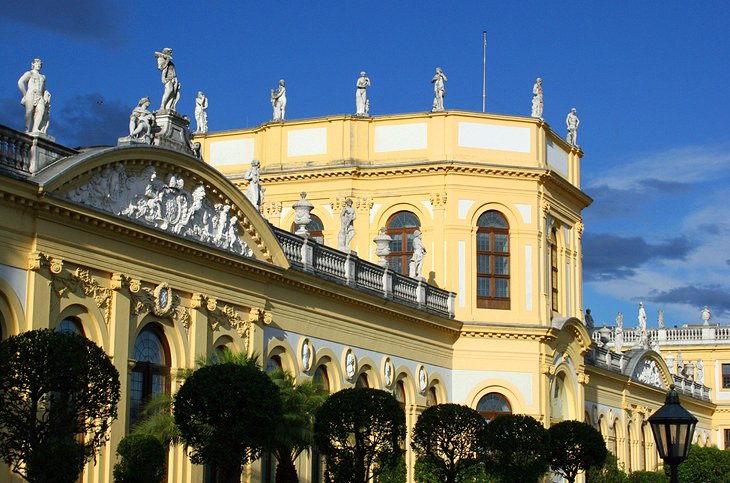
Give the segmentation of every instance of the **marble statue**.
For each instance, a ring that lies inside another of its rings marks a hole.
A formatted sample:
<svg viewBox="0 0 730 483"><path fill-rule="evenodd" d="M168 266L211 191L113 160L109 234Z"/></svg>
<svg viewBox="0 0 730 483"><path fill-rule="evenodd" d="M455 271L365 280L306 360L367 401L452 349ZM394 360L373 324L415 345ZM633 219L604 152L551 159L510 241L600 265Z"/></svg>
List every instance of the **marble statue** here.
<svg viewBox="0 0 730 483"><path fill-rule="evenodd" d="M132 141L148 144L151 144L152 140L152 136L151 129L155 122L155 117L148 109L150 105L150 101L149 97L144 97L138 102L138 106L134 108L130 116L129 127L129 136Z"/></svg>
<svg viewBox="0 0 730 483"><path fill-rule="evenodd" d="M386 386L390 386L393 383L392 374L393 369L390 360L386 360L384 368L384 381Z"/></svg>
<svg viewBox="0 0 730 483"><path fill-rule="evenodd" d="M264 195L264 189L261 187L259 169L261 163L257 160L253 160L250 167L243 176L245 180L250 181L245 193L246 198L256 207L257 211L260 212Z"/></svg>
<svg viewBox="0 0 730 483"><path fill-rule="evenodd" d="M667 365L670 373L674 376L676 374L675 359L671 352L669 352L664 358Z"/></svg>
<svg viewBox="0 0 730 483"><path fill-rule="evenodd" d="M440 111L444 111L445 84L448 80L440 67L436 67L436 73L432 79L431 83L432 82L434 86L434 99L432 109L433 112Z"/></svg>
<svg viewBox="0 0 730 483"><path fill-rule="evenodd" d="M302 346L302 367L306 370L310 369L311 355L311 351L308 343L305 342Z"/></svg>
<svg viewBox="0 0 730 483"><path fill-rule="evenodd" d="M660 309L658 312L658 327L661 328L665 328L664 319L664 311Z"/></svg>
<svg viewBox="0 0 730 483"><path fill-rule="evenodd" d="M638 327L640 331L645 332L647 327L647 315L642 302L639 303L638 316Z"/></svg>
<svg viewBox="0 0 730 483"><path fill-rule="evenodd" d="M419 370L419 388L422 392L426 390L427 386L427 377L425 369L422 366Z"/></svg>
<svg viewBox="0 0 730 483"><path fill-rule="evenodd" d="M422 272L423 261L426 251L422 239L422 234L419 230L415 230L413 241L413 254L411 258L410 265L409 276L415 278L422 278L421 272Z"/></svg>
<svg viewBox="0 0 730 483"><path fill-rule="evenodd" d="M270 98L273 109L273 121L284 121L285 117L285 112L287 101L286 96L285 81L281 79L276 90L272 89Z"/></svg>
<svg viewBox="0 0 730 483"><path fill-rule="evenodd" d="M589 333L589 334L593 332L594 328L594 320L591 314L591 310L589 307L586 311L585 318L585 322L586 328Z"/></svg>
<svg viewBox="0 0 730 483"><path fill-rule="evenodd" d="M537 78L533 88L532 110L531 117L542 119L543 115L544 102L543 97L542 78Z"/></svg>
<svg viewBox="0 0 730 483"><path fill-rule="evenodd" d="M704 364L702 360L703 359L699 359L696 364L696 379L695 377L696 382L701 383L699 384L704 384Z"/></svg>
<svg viewBox="0 0 730 483"><path fill-rule="evenodd" d="M676 362L677 366L677 375L682 375L682 373L684 369L684 364L683 357L681 351L678 351L677 354Z"/></svg>
<svg viewBox="0 0 730 483"><path fill-rule="evenodd" d="M623 343L623 316L621 312L618 312L616 319L616 324L614 341L614 345L615 351L620 353L622 351Z"/></svg>
<svg viewBox="0 0 730 483"><path fill-rule="evenodd" d="M576 108L572 108L570 112L566 118L566 122L568 133L566 139L569 144L576 146L578 146L577 139L578 129L580 122L579 118L576 114Z"/></svg>
<svg viewBox="0 0 730 483"><path fill-rule="evenodd" d="M355 358L353 353L352 352L348 352L346 358L346 373L347 377L351 379L354 377L355 373Z"/></svg>
<svg viewBox="0 0 730 483"><path fill-rule="evenodd" d="M357 80L356 85L356 115L361 116L369 116L369 101L367 98L367 89L371 84L371 80L367 77L365 72L363 70Z"/></svg>
<svg viewBox="0 0 730 483"><path fill-rule="evenodd" d="M701 313L701 317L704 325L709 325L709 321L711 318L711 312L708 306L704 306L704 307Z"/></svg>
<svg viewBox="0 0 730 483"><path fill-rule="evenodd" d="M166 110L175 111L177 103L180 97L180 90L181 86L177 78L175 66L172 60L172 48L165 48L160 52L154 52L157 59L157 66L161 73L161 81L164 87L160 110Z"/></svg>
<svg viewBox="0 0 730 483"><path fill-rule="evenodd" d="M18 81L18 87L22 95L21 103L25 108L25 132L40 133L46 134L49 122L50 101L51 95L45 88L46 76L40 73L42 62L38 57L32 60L31 69L23 74Z"/></svg>
<svg viewBox="0 0 730 483"><path fill-rule="evenodd" d="M199 91L196 98L195 112L195 117L197 125L196 132L201 133L208 133L207 116L206 110L208 107L208 100L202 91Z"/></svg>
<svg viewBox="0 0 730 483"><path fill-rule="evenodd" d="M354 221L356 217L356 213L352 205L353 203L351 199L347 199L340 215L341 228L338 237L338 250L348 253L351 251L349 245L355 234Z"/></svg>

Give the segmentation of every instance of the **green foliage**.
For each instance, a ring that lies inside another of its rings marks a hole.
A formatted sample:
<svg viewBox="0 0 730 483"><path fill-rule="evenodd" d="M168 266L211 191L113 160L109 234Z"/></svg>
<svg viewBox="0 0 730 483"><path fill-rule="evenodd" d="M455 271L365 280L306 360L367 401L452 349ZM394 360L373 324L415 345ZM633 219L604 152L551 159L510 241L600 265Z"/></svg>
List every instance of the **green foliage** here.
<svg viewBox="0 0 730 483"><path fill-rule="evenodd" d="M406 483L407 473L406 465L404 456L401 456L399 459L395 459L389 464L384 467L382 471L374 480L375 483Z"/></svg>
<svg viewBox="0 0 730 483"><path fill-rule="evenodd" d="M619 467L617 459L615 455L609 451L605 460L601 466L591 466L586 473L586 483L625 483L627 479L626 473Z"/></svg>
<svg viewBox="0 0 730 483"><path fill-rule="evenodd" d="M166 393L161 393L149 400L143 407L140 416L140 420L134 428L132 434L150 435L156 438L166 447L170 445L176 445L182 443L179 430L172 414L173 400L172 396Z"/></svg>
<svg viewBox="0 0 730 483"><path fill-rule="evenodd" d="M438 459L430 455L422 455L417 458L414 469L414 475L417 483L442 483L446 481L446 476L442 467L436 460ZM484 464L480 464L471 466L458 474L455 481L458 483L488 483L499 482L496 478L486 474Z"/></svg>
<svg viewBox="0 0 730 483"><path fill-rule="evenodd" d="M111 422L116 418L120 389L118 372L102 349L80 335L44 329L26 332L0 342L0 447L0 457L13 471L31 482L41 481L62 483L75 481L85 464L107 440Z"/></svg>
<svg viewBox="0 0 730 483"><path fill-rule="evenodd" d="M481 466L481 456L484 451L484 439L486 423L483 417L475 410L467 406L455 404L442 404L428 407L419 417L415 426L411 446L422 461L422 465L427 465L431 473L438 475L440 481L448 483L462 482L467 475L473 475L476 468Z"/></svg>
<svg viewBox="0 0 730 483"><path fill-rule="evenodd" d="M278 462L276 473L276 483L298 483L298 478L295 467L295 460L303 451L310 448L314 443L314 419L315 411L322 405L329 395L326 390L310 381L304 381L297 384L294 377L285 371L277 370L269 375L279 391L282 402L282 411L273 433L272 451Z"/></svg>
<svg viewBox="0 0 730 483"><path fill-rule="evenodd" d="M659 472L640 471L636 471L628 475L627 483L669 483L670 478L663 473ZM680 480L682 481L705 482L709 480L704 479L699 480Z"/></svg>
<svg viewBox="0 0 730 483"><path fill-rule="evenodd" d="M537 481L548 470L549 437L546 429L531 416L510 414L498 416L488 424L485 433L485 440L486 452L485 459L487 473L505 483L529 483Z"/></svg>
<svg viewBox="0 0 730 483"><path fill-rule="evenodd" d="M605 460L608 453L601 434L588 423L576 421L563 421L547 429L550 437L550 465L551 469L563 475L569 483L573 483L579 472L587 469L592 466L601 466Z"/></svg>
<svg viewBox="0 0 730 483"><path fill-rule="evenodd" d="M225 363L201 367L186 379L174 399L174 418L183 441L191 449L190 458L195 464L209 464L217 467L223 476L223 481L238 481L242 466L258 458L264 448L271 444L272 427L276 425L281 413L281 400L278 389L268 376L252 364L244 365Z"/></svg>
<svg viewBox="0 0 730 483"><path fill-rule="evenodd" d="M697 445L693 445L690 450L688 457L678 468L678 474L680 481L713 483L726 482L730 481L730 452L717 449L713 447L701 447ZM669 472L669 466L665 470Z"/></svg>
<svg viewBox="0 0 730 483"><path fill-rule="evenodd" d="M117 449L117 453L122 459L115 465L113 473L115 483L160 483L164 477L165 461L165 450L161 442L152 435L142 434L130 434L121 440Z"/></svg>
<svg viewBox="0 0 730 483"><path fill-rule="evenodd" d="M369 475L377 478L385 469L401 458L403 441L405 436L405 415L398 402L390 393L380 390L368 388L350 388L338 392L330 396L316 412L315 423L315 441L318 449L327 459L327 478L338 483L366 483Z"/></svg>

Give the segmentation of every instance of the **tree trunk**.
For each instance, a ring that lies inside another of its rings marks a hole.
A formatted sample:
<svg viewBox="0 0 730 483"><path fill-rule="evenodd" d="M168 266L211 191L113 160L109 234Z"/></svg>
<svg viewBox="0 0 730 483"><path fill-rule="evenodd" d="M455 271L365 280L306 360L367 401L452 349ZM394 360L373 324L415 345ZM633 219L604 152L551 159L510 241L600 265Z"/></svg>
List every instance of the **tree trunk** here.
<svg viewBox="0 0 730 483"><path fill-rule="evenodd" d="M275 480L276 483L298 483L299 481L295 466L293 461L288 459L283 459L279 461L276 469Z"/></svg>

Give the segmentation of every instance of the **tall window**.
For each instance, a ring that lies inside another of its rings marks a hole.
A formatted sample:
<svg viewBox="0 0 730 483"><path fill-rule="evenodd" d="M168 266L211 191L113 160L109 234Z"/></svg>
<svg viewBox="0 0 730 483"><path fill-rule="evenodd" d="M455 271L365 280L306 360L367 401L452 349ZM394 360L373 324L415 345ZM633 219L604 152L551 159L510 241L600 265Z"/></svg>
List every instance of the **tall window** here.
<svg viewBox="0 0 730 483"><path fill-rule="evenodd" d="M509 247L509 227L505 218L501 213L492 210L484 213L480 216L477 222L477 307L496 309L510 309L510 270Z"/></svg>
<svg viewBox="0 0 730 483"><path fill-rule="evenodd" d="M396 213L390 217L386 225L386 232L392 239L390 246L391 253L388 258L391 270L404 275L408 275L410 259L413 255L413 241L414 237L413 233L420 227L420 221L412 212L402 211Z"/></svg>
<svg viewBox="0 0 730 483"><path fill-rule="evenodd" d="M551 305L552 311L557 312L559 311L559 306L558 302L559 298L559 277L558 260L557 237L556 231L554 228L550 234L549 245L550 243L550 268L551 300Z"/></svg>
<svg viewBox="0 0 730 483"><path fill-rule="evenodd" d="M505 397L498 393L489 393L481 398L477 404L477 410L488 422L500 415L507 414L511 414L512 411L509 403Z"/></svg>
<svg viewBox="0 0 730 483"><path fill-rule="evenodd" d="M322 471L323 463L323 459L316 448L312 448L311 455L312 460L310 481L314 483L320 483L323 479ZM313 383L323 388L328 392L331 392L329 378L327 370L324 365L320 365L316 370L313 376Z"/></svg>
<svg viewBox="0 0 730 483"><path fill-rule="evenodd" d="M730 364L722 364L722 388L725 389L730 389Z"/></svg>
<svg viewBox="0 0 730 483"><path fill-rule="evenodd" d="M316 216L310 213L311 221L306 227L311 239L321 244L324 244L324 238L323 233L324 227L323 222ZM293 233L298 229L298 225L292 223L290 231Z"/></svg>
<svg viewBox="0 0 730 483"><path fill-rule="evenodd" d="M152 397L169 391L170 376L169 353L161 329L154 325L147 325L139 334L135 342L133 358L135 363L132 373L131 384L130 413L130 425L133 426L139 419L142 406Z"/></svg>
<svg viewBox="0 0 730 483"><path fill-rule="evenodd" d="M85 336L83 329L79 320L75 317L65 317L59 324L56 328L56 332L73 333L80 335Z"/></svg>
<svg viewBox="0 0 730 483"><path fill-rule="evenodd" d="M428 392L427 395L427 399L426 406L428 407L433 406L438 404L438 399L436 393L435 387L431 387Z"/></svg>
<svg viewBox="0 0 730 483"><path fill-rule="evenodd" d="M355 387L358 388L370 388L368 378L366 373L362 373L358 378L356 381Z"/></svg>
<svg viewBox="0 0 730 483"><path fill-rule="evenodd" d="M730 429L724 429L724 449L729 450L730 450Z"/></svg>

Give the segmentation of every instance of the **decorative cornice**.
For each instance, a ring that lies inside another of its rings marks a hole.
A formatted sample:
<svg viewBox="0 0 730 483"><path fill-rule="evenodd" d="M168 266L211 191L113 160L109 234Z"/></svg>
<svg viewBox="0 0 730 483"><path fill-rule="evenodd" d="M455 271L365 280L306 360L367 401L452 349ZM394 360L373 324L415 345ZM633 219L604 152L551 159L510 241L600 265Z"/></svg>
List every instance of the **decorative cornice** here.
<svg viewBox="0 0 730 483"><path fill-rule="evenodd" d="M112 291L109 287L104 287L91 276L89 269L78 267L72 272L64 272L63 267L63 260L57 258L49 257L39 252L34 252L31 256L31 263L39 268L31 268L31 270L38 270L45 265L42 260L48 260L47 265L51 274L50 287L58 299L66 297L71 293L92 297L95 303L102 313L104 320L107 325L110 323L111 315L111 295Z"/></svg>
<svg viewBox="0 0 730 483"><path fill-rule="evenodd" d="M551 328L523 328L516 326L507 327L499 326L477 326L465 324L461 331L461 337L472 338L506 339L513 340L532 340L544 343L550 342L557 339Z"/></svg>

